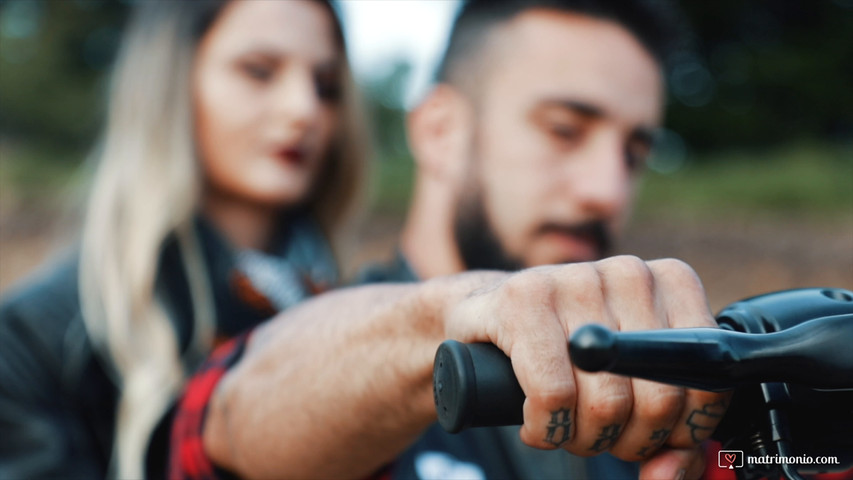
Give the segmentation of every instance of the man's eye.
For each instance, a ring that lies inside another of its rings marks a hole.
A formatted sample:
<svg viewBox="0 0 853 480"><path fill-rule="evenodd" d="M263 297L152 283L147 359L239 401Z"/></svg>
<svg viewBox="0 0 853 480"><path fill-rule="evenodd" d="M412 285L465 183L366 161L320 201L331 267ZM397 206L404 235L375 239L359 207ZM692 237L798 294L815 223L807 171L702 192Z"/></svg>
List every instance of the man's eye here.
<svg viewBox="0 0 853 480"><path fill-rule="evenodd" d="M581 133L579 129L568 125L555 124L550 126L549 129L551 134L561 140L567 141L571 141L575 140L579 137Z"/></svg>
<svg viewBox="0 0 853 480"><path fill-rule="evenodd" d="M243 63L241 66L241 70L249 77L254 80L261 82L265 82L272 78L274 71L270 66L254 63Z"/></svg>
<svg viewBox="0 0 853 480"><path fill-rule="evenodd" d="M626 147L626 161L629 171L634 172L640 171L645 165L651 153L651 143L643 140L635 140L629 142Z"/></svg>

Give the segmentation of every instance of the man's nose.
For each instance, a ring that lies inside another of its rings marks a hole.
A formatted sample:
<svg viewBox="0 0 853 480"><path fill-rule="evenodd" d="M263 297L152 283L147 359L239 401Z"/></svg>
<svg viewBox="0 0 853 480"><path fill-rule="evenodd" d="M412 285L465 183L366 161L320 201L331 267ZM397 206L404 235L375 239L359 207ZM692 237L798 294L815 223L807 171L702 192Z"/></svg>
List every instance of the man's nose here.
<svg viewBox="0 0 853 480"><path fill-rule="evenodd" d="M313 72L305 66L293 65L280 79L278 84L273 92L273 111L276 118L295 128L305 129L311 126L316 120L320 111L321 103L315 84Z"/></svg>
<svg viewBox="0 0 853 480"><path fill-rule="evenodd" d="M626 159L626 153L622 142L618 139L611 136L602 136L589 145L589 150L571 176L572 186L571 190L575 200L583 212L601 218L611 218L621 215L626 208L630 197L631 181Z"/></svg>

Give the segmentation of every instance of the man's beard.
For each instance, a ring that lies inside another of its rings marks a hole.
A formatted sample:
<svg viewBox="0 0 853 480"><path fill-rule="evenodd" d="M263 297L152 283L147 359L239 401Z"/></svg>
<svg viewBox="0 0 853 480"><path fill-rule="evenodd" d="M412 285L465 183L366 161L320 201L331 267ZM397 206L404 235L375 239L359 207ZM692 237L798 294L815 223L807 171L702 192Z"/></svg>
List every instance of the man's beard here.
<svg viewBox="0 0 853 480"><path fill-rule="evenodd" d="M510 254L502 245L489 219L484 204L482 190L474 176L468 178L470 188L459 201L454 220L454 238L466 270L493 270L514 271L534 265L525 265L523 259ZM538 227L536 234L557 233L566 234L591 240L597 251L597 259L609 255L612 243L610 232L606 224L598 219L576 224L545 223ZM562 263L575 261L579 259L566 258L554 263Z"/></svg>
<svg viewBox="0 0 853 480"><path fill-rule="evenodd" d="M474 184L474 189L460 200L454 220L454 238L462 260L466 270L496 270L513 271L525 268L522 259L510 255L502 246L486 214L480 189Z"/></svg>

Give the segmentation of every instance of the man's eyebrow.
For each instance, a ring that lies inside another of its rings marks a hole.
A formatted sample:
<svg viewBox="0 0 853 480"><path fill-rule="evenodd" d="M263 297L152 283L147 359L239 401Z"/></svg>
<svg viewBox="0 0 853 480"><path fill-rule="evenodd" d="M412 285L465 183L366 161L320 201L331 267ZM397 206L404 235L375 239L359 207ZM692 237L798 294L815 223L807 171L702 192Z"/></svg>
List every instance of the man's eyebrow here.
<svg viewBox="0 0 853 480"><path fill-rule="evenodd" d="M590 103L574 99L552 98L543 100L539 105L541 107L552 107L554 106L564 108L586 117L597 118L605 117L605 112L602 108Z"/></svg>
<svg viewBox="0 0 853 480"><path fill-rule="evenodd" d="M581 100L561 98L550 98L539 102L538 107L542 108L553 107L557 107L566 109L588 118L595 119L605 118L608 114L604 109L596 105ZM639 140L646 142L651 145L655 143L659 133L660 127L639 126L631 131L631 136Z"/></svg>

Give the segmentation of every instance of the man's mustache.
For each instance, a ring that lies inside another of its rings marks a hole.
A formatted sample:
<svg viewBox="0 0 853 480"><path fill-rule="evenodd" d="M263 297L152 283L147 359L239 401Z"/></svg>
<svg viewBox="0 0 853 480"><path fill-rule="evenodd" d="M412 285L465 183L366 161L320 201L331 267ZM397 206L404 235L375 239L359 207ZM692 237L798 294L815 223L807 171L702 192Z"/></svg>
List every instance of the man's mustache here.
<svg viewBox="0 0 853 480"><path fill-rule="evenodd" d="M545 223L539 227L537 233L542 234L554 233L574 236L589 240L593 243L598 253L599 258L605 257L611 250L613 236L605 223L601 221L590 221L574 224L564 224L552 222Z"/></svg>

